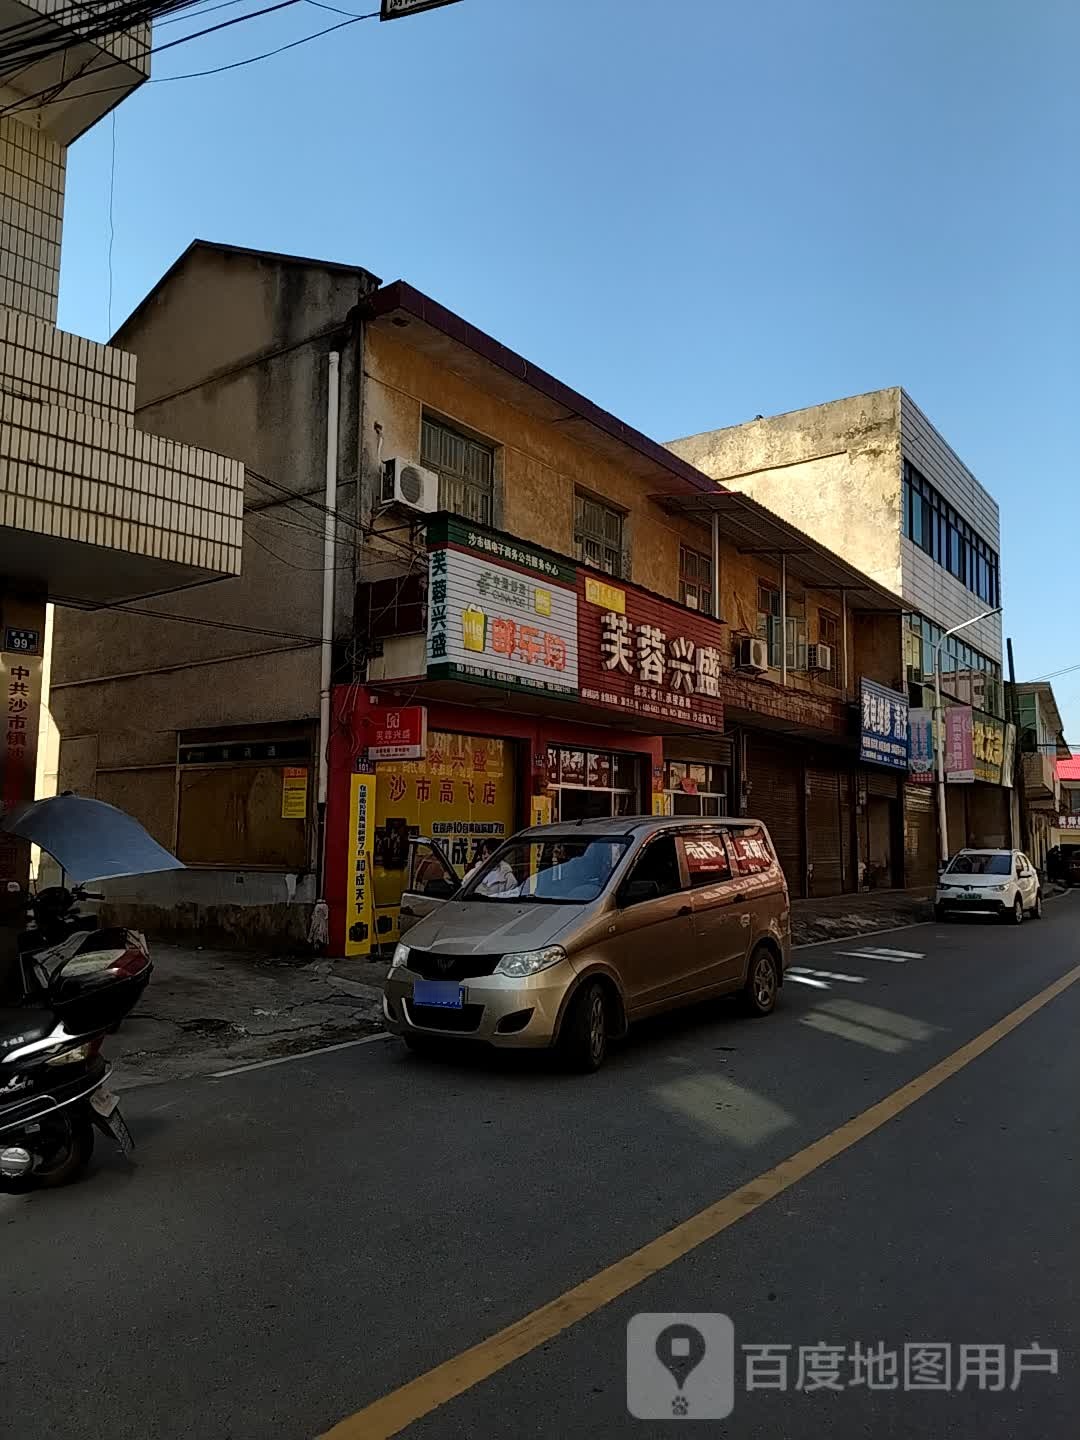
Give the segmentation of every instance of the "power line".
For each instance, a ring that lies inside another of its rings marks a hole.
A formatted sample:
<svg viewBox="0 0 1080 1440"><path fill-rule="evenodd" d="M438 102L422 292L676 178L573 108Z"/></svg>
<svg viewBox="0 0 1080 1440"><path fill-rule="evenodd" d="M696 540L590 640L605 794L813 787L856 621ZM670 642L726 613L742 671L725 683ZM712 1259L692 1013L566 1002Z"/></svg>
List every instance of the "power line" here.
<svg viewBox="0 0 1080 1440"><path fill-rule="evenodd" d="M247 66L286 52L361 21L380 18L379 10L353 16L336 24L245 59L199 71L167 76L152 77L146 83L151 85L211 76ZM63 101L62 91L84 75L97 75L124 62L111 61L91 69L89 64L56 86L19 99L0 110L0 116L25 109L46 107ZM157 53L205 35L225 26L240 23L271 11L295 4L300 0L283 0L280 4L260 10L179 39L150 52ZM130 84L124 83L80 92L79 99L133 89Z"/></svg>
<svg viewBox="0 0 1080 1440"><path fill-rule="evenodd" d="M285 639L314 644L321 644L321 637L198 617L158 611L120 602L95 605L91 607L76 605L60 600L54 602L67 608L85 610L89 608L94 614L103 611L114 611L133 615L209 628L253 634L276 639Z"/></svg>

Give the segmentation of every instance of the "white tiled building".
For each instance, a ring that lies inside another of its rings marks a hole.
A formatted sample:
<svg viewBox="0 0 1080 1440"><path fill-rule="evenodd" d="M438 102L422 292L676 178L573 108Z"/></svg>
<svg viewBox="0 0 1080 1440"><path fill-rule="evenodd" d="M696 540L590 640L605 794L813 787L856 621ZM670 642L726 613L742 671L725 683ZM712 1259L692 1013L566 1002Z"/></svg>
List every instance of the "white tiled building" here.
<svg viewBox="0 0 1080 1440"><path fill-rule="evenodd" d="M0 64L0 688L18 653L20 667L41 670L47 600L92 607L115 604L240 572L244 466L224 456L144 433L134 423L135 357L56 329L67 146L148 77L150 28L108 34L108 6L78 7L66 0L0 0L0 29L7 50ZM0 808L27 797L27 768L32 792L34 734L28 746L14 730L0 733Z"/></svg>

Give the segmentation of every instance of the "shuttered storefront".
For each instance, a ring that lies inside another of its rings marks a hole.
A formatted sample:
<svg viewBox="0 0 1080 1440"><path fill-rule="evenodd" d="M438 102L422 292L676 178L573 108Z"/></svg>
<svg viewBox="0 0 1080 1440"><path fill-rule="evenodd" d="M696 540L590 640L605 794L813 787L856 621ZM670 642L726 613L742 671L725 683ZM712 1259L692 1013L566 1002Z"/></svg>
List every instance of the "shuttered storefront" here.
<svg viewBox="0 0 1080 1440"><path fill-rule="evenodd" d="M847 777L818 767L807 769L806 788L809 890L812 896L827 896L841 894L845 888L842 786Z"/></svg>
<svg viewBox="0 0 1080 1440"><path fill-rule="evenodd" d="M1010 848L1010 836L1009 791L1003 787L976 782L970 789L969 807L970 845L983 848Z"/></svg>
<svg viewBox="0 0 1080 1440"><path fill-rule="evenodd" d="M903 884L899 874L900 816L900 782L895 771L867 767L862 770L860 783L865 785L866 803L859 827L860 861L862 868L862 882L868 889L887 889Z"/></svg>
<svg viewBox="0 0 1080 1440"><path fill-rule="evenodd" d="M751 784L748 813L764 822L768 828L792 896L797 897L804 893L805 871L803 848L801 791L803 782L802 755L798 749L751 734L748 738L748 778Z"/></svg>
<svg viewBox="0 0 1080 1440"><path fill-rule="evenodd" d="M946 785L948 844L949 853L954 854L969 844L968 815L968 794L973 786L965 784Z"/></svg>
<svg viewBox="0 0 1080 1440"><path fill-rule="evenodd" d="M936 881L938 851L936 827L935 795L933 787L924 785L905 785L905 884L909 887L931 886Z"/></svg>

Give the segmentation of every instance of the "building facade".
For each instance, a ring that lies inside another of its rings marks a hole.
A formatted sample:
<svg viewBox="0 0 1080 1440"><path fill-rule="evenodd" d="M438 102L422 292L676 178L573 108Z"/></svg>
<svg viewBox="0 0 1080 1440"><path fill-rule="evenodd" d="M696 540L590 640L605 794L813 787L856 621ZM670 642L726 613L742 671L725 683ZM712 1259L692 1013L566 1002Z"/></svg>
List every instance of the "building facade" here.
<svg viewBox="0 0 1080 1440"><path fill-rule="evenodd" d="M970 711L968 753L948 786L949 849L965 844L1008 844L1019 820L1010 767L1002 763L1008 740L1002 671L1000 528L997 504L902 388L890 388L671 442L672 450L729 488L749 495L824 542L904 601L903 672L912 707L933 707L932 675L938 655L944 705ZM932 800L924 771L905 791L906 831L924 842L933 829ZM933 871L921 862L908 878L928 883Z"/></svg>
<svg viewBox="0 0 1080 1440"><path fill-rule="evenodd" d="M1056 778L1058 789L1058 813L1052 839L1055 845L1080 845L1080 757L1071 756L1056 760Z"/></svg>
<svg viewBox="0 0 1080 1440"><path fill-rule="evenodd" d="M44 0L11 0L3 7L10 54L0 86L0 675L7 710L0 740L0 804L7 808L33 797L37 748L50 601L90 615L116 614L145 597L238 573L241 553L243 465L219 453L144 431L135 422L136 361L132 355L56 329L67 146L149 75L149 28L111 31L106 6L92 13ZM28 859L24 846L0 845L0 879L24 878ZM103 88L93 72L108 67L111 85Z"/></svg>
<svg viewBox="0 0 1080 1440"><path fill-rule="evenodd" d="M392 941L410 837L440 837L460 874L481 841L537 818L648 812L753 814L767 820L794 895L826 895L905 883L904 788L907 714L901 598L752 497L732 492L405 283L380 285L364 270L197 243L159 283L119 334L139 358L138 412L167 434L201 444L231 443L248 465L242 577L162 602L172 618L122 616L108 634L69 627L57 646L54 697L62 725L60 781L126 798L141 819L193 868L181 879L113 888L114 904L153 909L156 922L216 924L233 934L300 938L316 893L329 900L334 949ZM332 707L322 722L319 667L325 552L332 557ZM136 713L154 741L131 732L122 717ZM116 651L137 657L118 670Z"/></svg>
<svg viewBox="0 0 1080 1440"><path fill-rule="evenodd" d="M1043 868L1048 850L1058 842L1059 818L1064 808L1058 766L1069 759L1071 753L1065 740L1063 724L1052 688L1048 682L1028 682L1010 686L1011 710L1015 715L1019 738L1026 849L1036 865Z"/></svg>

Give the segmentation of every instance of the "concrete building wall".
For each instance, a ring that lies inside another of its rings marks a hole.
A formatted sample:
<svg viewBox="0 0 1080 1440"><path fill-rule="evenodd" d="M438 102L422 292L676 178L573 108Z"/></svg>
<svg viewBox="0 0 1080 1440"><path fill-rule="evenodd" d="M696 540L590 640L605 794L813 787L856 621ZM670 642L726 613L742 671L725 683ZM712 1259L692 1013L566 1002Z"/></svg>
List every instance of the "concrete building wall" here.
<svg viewBox="0 0 1080 1440"><path fill-rule="evenodd" d="M680 541L707 554L711 543L708 529L700 521L664 514L653 504L644 523L642 481L583 444L561 433L558 426L517 408L376 326L367 335L365 413L365 474L370 477L371 493L379 481L379 456L419 460L422 416L424 409L494 445L496 452L495 526L568 555L574 555L574 492L577 487L626 512L624 544L630 555L630 579L662 595L677 598Z"/></svg>
<svg viewBox="0 0 1080 1440"><path fill-rule="evenodd" d="M880 584L899 594L901 583L900 524L901 471L899 425L900 391L888 389L766 418L669 442L669 449L727 487L747 493L843 557Z"/></svg>

